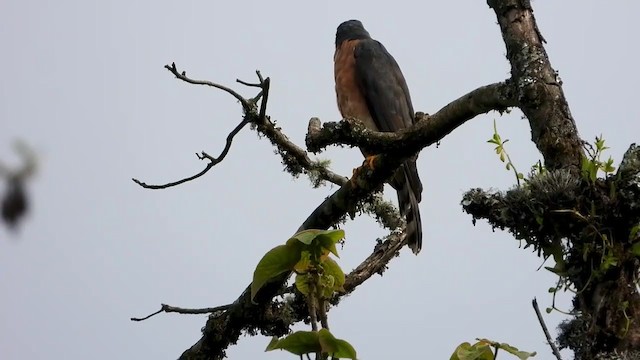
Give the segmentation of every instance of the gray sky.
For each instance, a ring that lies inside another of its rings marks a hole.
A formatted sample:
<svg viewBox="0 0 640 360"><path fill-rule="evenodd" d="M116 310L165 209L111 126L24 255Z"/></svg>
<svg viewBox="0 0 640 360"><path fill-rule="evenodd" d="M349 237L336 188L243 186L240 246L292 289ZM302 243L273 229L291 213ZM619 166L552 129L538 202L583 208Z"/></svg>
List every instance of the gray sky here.
<svg viewBox="0 0 640 360"><path fill-rule="evenodd" d="M162 66L173 61L190 76L231 85L249 97L254 91L234 84L236 78L252 81L256 68L273 79L268 112L293 140L302 145L309 117L317 116L326 121L339 120L333 87L332 59L335 28L342 21L356 17L396 57L408 81L416 110L432 113L472 89L510 76L504 46L494 14L483 1L385 1L317 2L111 1L107 2L3 0L0 6L0 33L2 80L0 84L0 160L18 163L9 144L18 137L33 145L41 157L40 172L29 188L34 208L17 237L0 227L0 355L7 359L173 359L199 338L206 316L164 314L138 324L127 319L156 311L162 303L186 307L215 306L233 301L250 281L253 268L264 252L283 242L333 188L310 189L307 179L291 180L267 141L246 130L238 136L227 159L204 178L167 191L144 190L130 181L131 176L152 183L175 180L199 171L204 165L193 154L201 149L217 155L228 132L240 121L240 106L228 94L176 81ZM362 359L413 358L447 359L458 343L484 337L508 343L548 359L551 355L529 302L536 296L544 310L552 301L547 289L555 284L555 276L539 268L541 261L506 233L494 232L483 221L474 226L459 204L463 191L473 187L509 188L514 181L485 141L491 136L494 117L517 169L524 172L539 158L526 121L517 110L503 118L494 113L472 120L448 136L439 147L423 150L418 165L425 188L421 205L424 233L423 251L417 258L406 249L383 276L371 279L329 313L334 335L350 340ZM617 163L639 131L637 45L639 2L561 1L538 0L533 3L553 66L558 70L582 137L589 140L602 132ZM340 262L345 270L355 267L384 233L374 221L364 216L346 226L347 239ZM292 359L286 352L262 354L269 338L244 338L228 352L230 358ZM331 158L333 169L346 175L363 160L357 149L331 149L320 157ZM556 312L545 317L552 330L563 316ZM569 311L569 296L560 296L559 307Z"/></svg>

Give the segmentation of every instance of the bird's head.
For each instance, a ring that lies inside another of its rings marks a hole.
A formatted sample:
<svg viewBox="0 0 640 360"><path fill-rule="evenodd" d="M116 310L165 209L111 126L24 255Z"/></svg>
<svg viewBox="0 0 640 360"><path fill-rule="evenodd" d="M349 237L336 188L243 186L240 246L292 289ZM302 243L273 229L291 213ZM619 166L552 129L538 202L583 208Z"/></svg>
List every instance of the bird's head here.
<svg viewBox="0 0 640 360"><path fill-rule="evenodd" d="M336 34L336 38L335 42L337 48L345 41L360 39L371 39L370 35L359 20L349 20L340 24L337 29Z"/></svg>

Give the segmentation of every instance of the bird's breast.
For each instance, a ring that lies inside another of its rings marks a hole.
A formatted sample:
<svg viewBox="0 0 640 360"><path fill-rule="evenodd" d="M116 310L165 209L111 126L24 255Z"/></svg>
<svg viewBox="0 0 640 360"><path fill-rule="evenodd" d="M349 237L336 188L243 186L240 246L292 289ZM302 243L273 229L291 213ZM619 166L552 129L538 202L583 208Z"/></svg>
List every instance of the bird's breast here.
<svg viewBox="0 0 640 360"><path fill-rule="evenodd" d="M334 57L334 69L335 85L338 108L343 118L350 117L356 118L362 122L368 128L374 130L378 130L368 108L366 100L360 89L359 83L355 69L355 63L354 50L359 40L344 41L336 50Z"/></svg>

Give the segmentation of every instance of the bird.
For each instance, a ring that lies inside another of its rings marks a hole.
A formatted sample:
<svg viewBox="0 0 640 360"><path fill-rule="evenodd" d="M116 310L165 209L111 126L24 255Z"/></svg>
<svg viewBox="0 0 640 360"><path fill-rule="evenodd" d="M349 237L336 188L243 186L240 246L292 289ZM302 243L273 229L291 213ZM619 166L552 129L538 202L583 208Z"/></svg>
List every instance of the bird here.
<svg viewBox="0 0 640 360"><path fill-rule="evenodd" d="M394 58L379 41L373 39L359 20L348 20L338 25L335 41L334 66L335 88L338 108L343 118L356 118L368 129L380 132L395 132L413 125L415 121L413 107L407 84L399 66ZM416 157L404 161L389 181L390 185L397 191L400 215L406 220L407 244L414 254L418 254L422 246L422 228L419 205L423 188L416 165ZM364 157L374 155L361 148Z"/></svg>

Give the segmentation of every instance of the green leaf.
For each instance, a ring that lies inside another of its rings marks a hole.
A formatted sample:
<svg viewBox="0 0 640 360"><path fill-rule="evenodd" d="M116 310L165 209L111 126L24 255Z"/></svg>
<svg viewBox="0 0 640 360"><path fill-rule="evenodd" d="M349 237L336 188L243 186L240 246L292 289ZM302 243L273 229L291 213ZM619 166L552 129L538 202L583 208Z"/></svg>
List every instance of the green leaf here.
<svg viewBox="0 0 640 360"><path fill-rule="evenodd" d="M285 272L293 270L294 267L300 259L301 254L301 250L300 246L290 245L280 245L267 252L259 262L254 271L253 280L251 286L251 297L252 301L260 288L269 280Z"/></svg>
<svg viewBox="0 0 640 360"><path fill-rule="evenodd" d="M553 308L551 307L547 307L545 310L547 314L550 314L553 310Z"/></svg>
<svg viewBox="0 0 640 360"><path fill-rule="evenodd" d="M585 157L582 157L581 166L581 171L583 175L586 175L588 172L588 168L590 160Z"/></svg>
<svg viewBox="0 0 640 360"><path fill-rule="evenodd" d="M344 230L339 229L335 230L327 230L309 229L300 232L291 237L287 242L287 244L291 244L299 242L305 245L310 246L313 248L317 245L333 253L339 257L335 244L345 237Z"/></svg>
<svg viewBox="0 0 640 360"><path fill-rule="evenodd" d="M494 359L492 350L489 344L485 342L478 342L472 346L470 343L466 342L459 345L454 351L449 360L492 360Z"/></svg>
<svg viewBox="0 0 640 360"><path fill-rule="evenodd" d="M582 160L581 166L583 177L593 183L596 180L598 167L597 166L597 161L588 159L583 157Z"/></svg>
<svg viewBox="0 0 640 360"><path fill-rule="evenodd" d="M524 174L520 173L517 173L517 178L521 180L524 179Z"/></svg>
<svg viewBox="0 0 640 360"><path fill-rule="evenodd" d="M600 266L600 270L605 271L609 269L609 268L613 266L614 267L618 265L618 261L617 257L614 256L611 251L608 251L603 257Z"/></svg>
<svg viewBox="0 0 640 360"><path fill-rule="evenodd" d="M596 137L595 145L598 152L601 152L609 148L604 145L605 144L605 140L602 138L602 134L600 137Z"/></svg>
<svg viewBox="0 0 640 360"><path fill-rule="evenodd" d="M347 341L335 338L328 329L322 329L318 331L319 338L319 342L322 348L322 352L326 353L330 355L334 358L357 359L356 352L352 345L347 342Z"/></svg>
<svg viewBox="0 0 640 360"><path fill-rule="evenodd" d="M344 291L343 286L345 282L345 275L343 271L337 263L336 261L328 257L322 265L323 270L325 275L333 276L335 280L333 289L331 290L338 291Z"/></svg>
<svg viewBox="0 0 640 360"><path fill-rule="evenodd" d="M295 264L294 269L295 272L300 273L305 273L309 271L312 266L311 261L310 255L309 251L302 251L301 254L299 261Z"/></svg>
<svg viewBox="0 0 640 360"><path fill-rule="evenodd" d="M288 244L292 241L296 240L306 245L311 245L312 241L316 238L319 233L323 231L323 230L312 229L308 229L297 233L290 238L287 242L287 244Z"/></svg>
<svg viewBox="0 0 640 360"><path fill-rule="evenodd" d="M312 278L311 274L306 273L304 274L297 274L295 280L295 285L296 287L303 295L308 296L310 292L310 284L313 278Z"/></svg>
<svg viewBox="0 0 640 360"><path fill-rule="evenodd" d="M544 220L543 216L536 214L535 215L535 219L538 225L543 226Z"/></svg>
<svg viewBox="0 0 640 360"><path fill-rule="evenodd" d="M272 340L265 350L268 351L279 349L285 350L297 355L303 355L303 354L320 352L322 348L319 341L318 333L313 331L297 331L277 341Z"/></svg>
<svg viewBox="0 0 640 360"><path fill-rule="evenodd" d="M499 346L500 349L505 351L516 356L521 360L526 360L531 357L534 357L536 354L536 352L530 352L520 351L516 348L506 343L500 343Z"/></svg>
<svg viewBox="0 0 640 360"><path fill-rule="evenodd" d="M273 336L271 340L267 346L268 347L264 350L266 351L270 351L276 349L275 346L279 341L279 338L275 336Z"/></svg>
<svg viewBox="0 0 640 360"><path fill-rule="evenodd" d="M334 292L335 283L335 279L333 276L324 274L320 277L320 288L321 292L320 296L324 299L330 299Z"/></svg>
<svg viewBox="0 0 640 360"><path fill-rule="evenodd" d="M630 231L629 240L635 240L638 235L638 234L640 231L640 224L636 224L636 225L632 227Z"/></svg>
<svg viewBox="0 0 640 360"><path fill-rule="evenodd" d="M332 356L337 359L343 358L348 359L357 359L357 354L355 349L350 343L345 340L341 339L336 339L336 343L338 350Z"/></svg>
<svg viewBox="0 0 640 360"><path fill-rule="evenodd" d="M597 177L597 174L598 166L596 162L591 162L589 168L589 172L590 180L593 184L594 183Z"/></svg>
<svg viewBox="0 0 640 360"><path fill-rule="evenodd" d="M545 269L557 275L563 275L564 273L564 269L556 269L555 267L551 267L545 266Z"/></svg>
<svg viewBox="0 0 640 360"><path fill-rule="evenodd" d="M498 145L499 145L502 143L500 135L497 133L497 129L495 126L495 122L494 124L494 133L491 140L490 141Z"/></svg>
<svg viewBox="0 0 640 360"><path fill-rule="evenodd" d="M332 253L337 257L339 257L338 250L337 252L336 244L346 236L344 230L338 229L336 230L327 230L322 233L318 234L317 240L322 248Z"/></svg>
<svg viewBox="0 0 640 360"><path fill-rule="evenodd" d="M606 173L611 173L615 171L615 166L613 166L613 162L614 162L613 158L610 156L607 161L603 164L603 166L602 170Z"/></svg>

